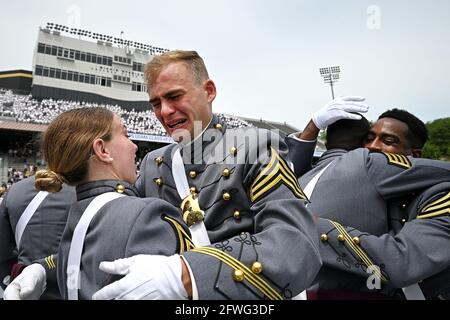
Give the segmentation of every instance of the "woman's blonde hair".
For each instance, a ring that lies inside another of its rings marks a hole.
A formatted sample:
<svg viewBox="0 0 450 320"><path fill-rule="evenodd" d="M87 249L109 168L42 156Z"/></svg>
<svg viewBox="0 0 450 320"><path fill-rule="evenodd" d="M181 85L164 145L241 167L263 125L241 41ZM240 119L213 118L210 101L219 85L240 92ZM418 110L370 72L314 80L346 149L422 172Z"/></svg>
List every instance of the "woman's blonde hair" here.
<svg viewBox="0 0 450 320"><path fill-rule="evenodd" d="M42 152L46 161L48 166L48 170L41 170L36 173L36 180L35 185L38 190L43 190L53 192L58 192L61 188L63 183L75 185L85 180L88 172L88 161L92 155L92 145L95 139L101 138L107 142L111 137L114 113L104 108L96 107L94 108L87 108L75 109L64 112L52 121L44 133L42 141Z"/></svg>

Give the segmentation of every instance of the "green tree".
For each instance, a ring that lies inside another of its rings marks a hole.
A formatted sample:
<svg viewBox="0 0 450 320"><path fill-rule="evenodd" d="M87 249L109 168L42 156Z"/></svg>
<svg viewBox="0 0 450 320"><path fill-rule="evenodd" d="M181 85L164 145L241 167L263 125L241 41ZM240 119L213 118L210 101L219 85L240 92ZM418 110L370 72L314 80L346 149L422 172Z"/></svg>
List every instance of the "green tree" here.
<svg viewBox="0 0 450 320"><path fill-rule="evenodd" d="M429 135L429 139L425 145L423 149L423 157L434 159L450 161L450 117L439 119L426 123Z"/></svg>

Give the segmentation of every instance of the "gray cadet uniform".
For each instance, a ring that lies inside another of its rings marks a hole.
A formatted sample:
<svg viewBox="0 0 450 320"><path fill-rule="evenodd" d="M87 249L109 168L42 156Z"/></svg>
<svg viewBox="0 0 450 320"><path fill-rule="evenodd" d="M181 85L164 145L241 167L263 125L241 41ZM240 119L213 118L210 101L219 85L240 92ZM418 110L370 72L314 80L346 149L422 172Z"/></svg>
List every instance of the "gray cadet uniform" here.
<svg viewBox="0 0 450 320"><path fill-rule="evenodd" d="M12 265L16 263L27 265L34 261L57 251L62 233L66 224L69 209L71 204L76 201L75 188L65 185L60 192L48 195L38 207L25 229L21 239L18 251L16 249L15 232L18 221L29 204L38 192L34 187L35 177L33 176L12 185L5 197L0 206L0 276L2 280L10 273ZM49 282L47 285L47 289L42 298L45 299L55 299L60 298L59 291L55 283Z"/></svg>
<svg viewBox="0 0 450 320"><path fill-rule="evenodd" d="M398 288L418 283L427 299L450 299L450 251L442 248L448 248L450 241L450 182L444 182L431 187L414 198L403 211L407 212L406 222L403 227L398 233L375 236L349 227L345 227L331 220L321 219L318 224L319 232L326 234L328 238L321 247L325 265L329 262L336 268L366 278L373 275L379 279L382 285ZM369 274L361 266L365 264L361 261L368 261L378 268ZM344 236L344 241L337 240L340 234ZM338 263L335 259L338 255L343 260ZM376 283L374 279L369 279L369 283Z"/></svg>
<svg viewBox="0 0 450 320"><path fill-rule="evenodd" d="M68 254L74 230L84 211L95 197L106 192L118 192L126 196L115 199L107 203L99 210L90 223L84 242L80 266L80 281L78 293L78 299L83 300L91 299L93 294L103 287L121 278L98 270L101 261L111 261L139 254L153 254L170 256L176 253L181 253L193 246L190 242L190 234L184 223L177 221L178 209L165 201L153 198L144 199L139 197L135 188L126 182L115 180L100 180L102 181L89 182L77 187L77 195L78 201L71 207L66 228L62 237L58 255L58 263L53 262L53 269L56 264L58 284L64 299L68 298L67 282L68 278L67 269ZM43 265L47 270L47 275L51 275L50 266Z"/></svg>
<svg viewBox="0 0 450 320"><path fill-rule="evenodd" d="M436 249L432 250L427 249L419 242L433 241L432 245L448 243L450 234L444 235L448 230L445 219L430 223L436 227L436 234L428 234L428 241L416 235L423 225L424 238L430 220L417 220L412 224L416 229L404 222L414 219L420 211L418 205L411 210L411 203L418 193L442 182L450 181L450 163L425 159L420 159L385 153L372 153L362 148L348 152L338 149L325 152L315 168L300 178L300 183L304 188L312 178L327 165L332 162L319 179L311 196L311 203L308 207L314 214L322 218L317 221L321 240L320 248L324 265L317 278L320 299L320 290L346 289L361 292L369 291L366 284L366 278L372 274L366 272L369 265L381 266L379 275L382 282L382 292L389 295L396 291L391 288L397 288L412 284L442 270L448 259L448 254ZM392 237L400 231L399 236ZM341 226L352 226L347 229ZM410 233L412 229L416 234Z"/></svg>
<svg viewBox="0 0 450 320"><path fill-rule="evenodd" d="M315 226L311 215L304 206L305 198L294 175L282 157L286 154L287 148L276 136L273 144L279 144L279 151L274 149L267 136L270 132L253 128L245 130L229 129L214 116L207 130L193 142L193 148L189 151L186 146L181 150L186 175L191 191L198 195L200 208L205 212L205 224L212 245L205 247L198 247L184 254L192 270L200 299L278 299L291 298L305 289L311 284L321 265ZM173 144L147 154L141 165L141 175L136 184L141 196L162 198L179 207L181 202L172 174L172 154L178 144ZM256 150L260 151L259 161L250 153ZM203 141L200 147L195 145L198 141ZM245 143L245 136L250 137Z"/></svg>

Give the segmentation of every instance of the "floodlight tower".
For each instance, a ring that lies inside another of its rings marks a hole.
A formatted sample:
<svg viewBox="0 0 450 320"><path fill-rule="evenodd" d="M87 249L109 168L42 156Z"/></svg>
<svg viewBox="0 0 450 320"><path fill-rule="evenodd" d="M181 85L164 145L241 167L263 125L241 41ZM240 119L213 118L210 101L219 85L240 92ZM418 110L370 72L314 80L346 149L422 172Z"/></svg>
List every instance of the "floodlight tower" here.
<svg viewBox="0 0 450 320"><path fill-rule="evenodd" d="M332 99L334 100L334 96L333 83L337 82L339 79L340 67L338 66L332 66L334 67L329 67L319 68L320 74L324 79L324 82L330 84L331 88L332 95Z"/></svg>

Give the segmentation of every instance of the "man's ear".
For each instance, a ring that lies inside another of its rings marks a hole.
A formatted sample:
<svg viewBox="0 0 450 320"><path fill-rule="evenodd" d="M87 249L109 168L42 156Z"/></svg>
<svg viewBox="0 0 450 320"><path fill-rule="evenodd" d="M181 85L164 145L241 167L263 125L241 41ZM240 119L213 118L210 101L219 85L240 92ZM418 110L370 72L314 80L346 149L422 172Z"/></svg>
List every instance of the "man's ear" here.
<svg viewBox="0 0 450 320"><path fill-rule="evenodd" d="M212 103L216 96L216 87L214 82L210 79L209 79L204 82L204 88L207 93L207 95L208 103Z"/></svg>
<svg viewBox="0 0 450 320"><path fill-rule="evenodd" d="M413 148L411 149L412 155L415 158L421 158L422 156L422 149L418 148Z"/></svg>
<svg viewBox="0 0 450 320"><path fill-rule="evenodd" d="M95 139L92 145L93 153L96 157L96 158L102 162L109 163L111 163L113 160L109 151L105 144L104 140L100 139Z"/></svg>

